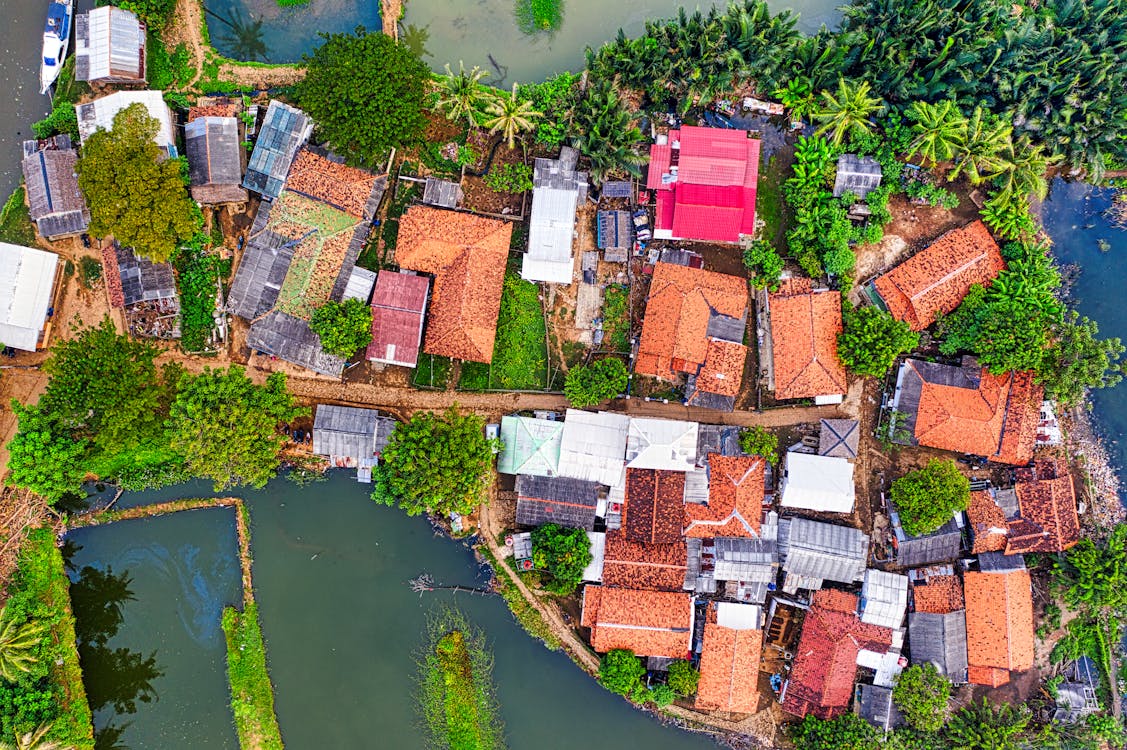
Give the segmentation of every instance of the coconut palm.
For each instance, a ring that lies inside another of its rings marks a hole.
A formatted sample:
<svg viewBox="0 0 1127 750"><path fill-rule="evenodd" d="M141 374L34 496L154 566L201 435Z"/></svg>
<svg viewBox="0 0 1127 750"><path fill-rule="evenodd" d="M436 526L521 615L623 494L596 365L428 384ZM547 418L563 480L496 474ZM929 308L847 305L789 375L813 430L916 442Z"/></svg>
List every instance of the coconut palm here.
<svg viewBox="0 0 1127 750"><path fill-rule="evenodd" d="M1009 139L1002 149L1000 157L1003 162L1003 171L996 181L1000 189L1022 195L1035 195L1039 200L1044 200L1048 192L1048 183L1046 176L1049 167L1061 160L1063 156L1046 154L1044 144L1033 144L1027 136L1023 136L1018 139Z"/></svg>
<svg viewBox="0 0 1127 750"><path fill-rule="evenodd" d="M965 137L967 120L953 100L945 100L932 104L921 101L913 102L907 111L907 117L913 121L911 129L915 136L909 146L909 156L919 155L932 164L950 159Z"/></svg>
<svg viewBox="0 0 1127 750"><path fill-rule="evenodd" d="M21 734L17 732L14 743L0 742L0 750L74 750L73 745L67 745L51 740L45 739L46 735L52 728L52 724L42 724L33 731Z"/></svg>
<svg viewBox="0 0 1127 750"><path fill-rule="evenodd" d="M948 180L954 180L965 173L972 184L979 184L1002 173L1007 166L1002 153L1009 147L1012 136L1012 127L978 105L967 120L965 136L955 149L954 158L954 166L948 174Z"/></svg>
<svg viewBox="0 0 1127 750"><path fill-rule="evenodd" d="M883 111L884 107L881 98L870 96L870 84L866 81L855 83L848 82L843 78L839 78L836 94L824 90L821 95L823 107L813 115L814 119L824 124L815 132L819 135L830 133L830 141L835 145L840 145L847 134L862 136L869 134L872 130L871 118Z"/></svg>
<svg viewBox="0 0 1127 750"><path fill-rule="evenodd" d="M33 622L17 623L13 617L7 616L6 608L0 608L0 677L9 681L15 681L21 673L26 673L38 659L33 653L40 641L45 628L42 624Z"/></svg>
<svg viewBox="0 0 1127 750"><path fill-rule="evenodd" d="M240 60L253 61L264 60L267 53L267 48L263 39L263 18L245 20L239 10L232 10L228 18L209 10L204 5L204 11L227 26L228 30L223 36L225 41L232 46L232 56Z"/></svg>
<svg viewBox="0 0 1127 750"><path fill-rule="evenodd" d="M610 174L621 171L636 176L641 176L641 165L648 161L648 157L638 150L645 139L632 116L627 110L610 82L600 81L590 87L570 115L569 132L575 133L571 141L572 145L591 161L591 177L596 182L601 182Z"/></svg>
<svg viewBox="0 0 1127 750"><path fill-rule="evenodd" d="M519 134L533 130L538 119L542 117L542 113L534 110L531 101L517 97L518 84L514 81L510 95L497 95L486 107L486 112L489 117L483 122L483 126L489 128L491 133L502 133L510 149L514 147L516 138Z"/></svg>
<svg viewBox="0 0 1127 750"><path fill-rule="evenodd" d="M454 75L449 64L445 65L446 75L438 80L438 98L433 108L453 121L464 120L470 128L477 127L481 111L488 99L488 93L479 82L487 73L475 65L470 71L466 71L463 62L459 60L459 72Z"/></svg>

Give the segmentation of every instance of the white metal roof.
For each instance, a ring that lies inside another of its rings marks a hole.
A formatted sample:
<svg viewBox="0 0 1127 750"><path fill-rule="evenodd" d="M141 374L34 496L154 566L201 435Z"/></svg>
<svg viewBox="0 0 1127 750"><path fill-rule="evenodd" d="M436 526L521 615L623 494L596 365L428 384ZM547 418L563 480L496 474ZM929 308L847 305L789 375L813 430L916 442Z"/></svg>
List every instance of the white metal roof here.
<svg viewBox="0 0 1127 750"><path fill-rule="evenodd" d="M88 34L85 46L80 41L75 55L88 57L87 81L111 77L124 77L141 78L143 74L145 34L136 16L129 11L111 6L104 6L91 10L88 14Z"/></svg>
<svg viewBox="0 0 1127 750"><path fill-rule="evenodd" d="M760 629L761 617L761 608L757 605L726 602L719 602L717 606L717 625L735 630L755 630Z"/></svg>
<svg viewBox="0 0 1127 750"><path fill-rule="evenodd" d="M153 90L121 91L108 95L89 103L76 105L79 132L83 142L98 129L112 130L114 115L130 106L139 103L145 106L149 114L158 121L159 127L154 141L159 147L175 152L175 142L169 109L163 99L162 92Z"/></svg>
<svg viewBox="0 0 1127 750"><path fill-rule="evenodd" d="M528 248L522 267L522 276L525 280L570 284L573 278L574 264L572 248L578 191L548 187L538 187L533 192Z"/></svg>
<svg viewBox="0 0 1127 750"><path fill-rule="evenodd" d="M58 255L40 250L0 242L0 344L27 351L35 351L51 300L58 259Z"/></svg>
<svg viewBox="0 0 1127 750"><path fill-rule="evenodd" d="M850 513L854 505L853 464L844 458L790 452L786 454L787 470L782 493L782 507L796 508L822 512Z"/></svg>
<svg viewBox="0 0 1127 750"><path fill-rule="evenodd" d="M357 299L366 304L370 301L376 281L376 272L354 265L341 300Z"/></svg>
<svg viewBox="0 0 1127 750"><path fill-rule="evenodd" d="M690 472L695 469L699 424L694 422L633 417L630 421L626 452L627 465L631 468L652 469Z"/></svg>
<svg viewBox="0 0 1127 750"><path fill-rule="evenodd" d="M573 409L567 409L560 446L559 475L596 482L611 487L624 484L624 462L630 418L625 415L608 412L596 413Z"/></svg>
<svg viewBox="0 0 1127 750"><path fill-rule="evenodd" d="M582 576L583 581L599 583L603 582L603 569L605 556L606 536L605 532L597 532L590 531L586 532L590 542L590 549L593 561L584 569Z"/></svg>
<svg viewBox="0 0 1127 750"><path fill-rule="evenodd" d="M862 611L861 618L863 622L895 629L902 624L906 610L908 582L907 576L868 568L865 573L861 603Z"/></svg>

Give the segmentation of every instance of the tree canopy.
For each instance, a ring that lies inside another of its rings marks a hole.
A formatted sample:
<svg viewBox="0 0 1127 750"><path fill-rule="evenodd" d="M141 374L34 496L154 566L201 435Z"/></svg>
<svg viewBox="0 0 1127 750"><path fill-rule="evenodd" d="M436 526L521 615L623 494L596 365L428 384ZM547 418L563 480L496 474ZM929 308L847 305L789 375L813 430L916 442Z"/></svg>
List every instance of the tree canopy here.
<svg viewBox="0 0 1127 750"><path fill-rule="evenodd" d="M319 336L323 349L326 353L346 358L350 357L371 341L372 312L370 307L360 300L352 298L343 302L329 301L314 311L310 321L310 329Z"/></svg>
<svg viewBox="0 0 1127 750"><path fill-rule="evenodd" d="M412 516L426 512L444 515L454 512L468 514L485 501L494 446L484 435L484 420L472 414L463 415L453 408L440 416L427 412L416 413L407 423L397 426L382 453L380 465L374 473L375 488L371 498L382 504L397 505Z"/></svg>
<svg viewBox="0 0 1127 750"><path fill-rule="evenodd" d="M592 560L590 541L585 530L577 528L568 528L553 524L547 524L536 528L532 532L533 559L536 569L548 573L550 577L544 587L553 593L564 595L570 595L582 581L582 574Z"/></svg>
<svg viewBox="0 0 1127 750"><path fill-rule="evenodd" d="M879 747L879 735L876 729L864 719L853 713L846 713L831 720L823 720L809 714L799 723L792 725L790 732L791 737L798 750L871 750L875 747Z"/></svg>
<svg viewBox="0 0 1127 750"><path fill-rule="evenodd" d="M932 532L951 519L954 512L965 510L969 499L970 487L968 479L960 473L954 460L931 459L925 467L911 472L895 480L891 487L891 500L897 509L905 533L914 536Z"/></svg>
<svg viewBox="0 0 1127 750"><path fill-rule="evenodd" d="M190 199L181 176L181 160L165 158L153 139L160 127L142 104L134 104L116 113L111 130L99 130L85 140L77 166L79 182L91 215L89 230L95 236L113 235L120 244L132 248L137 254L159 262L167 261L176 252L180 243L190 238L199 224L199 209Z"/></svg>
<svg viewBox="0 0 1127 750"><path fill-rule="evenodd" d="M626 696L632 695L642 683L642 679L646 671L642 661L629 649L612 649L601 658L598 680L604 687L612 692Z"/></svg>
<svg viewBox="0 0 1127 750"><path fill-rule="evenodd" d="M568 371L564 386L564 392L569 404L577 409L596 405L617 396L625 391L629 377L625 364L615 356L594 362L589 365L577 365Z"/></svg>
<svg viewBox="0 0 1127 750"><path fill-rule="evenodd" d="M746 454L760 456L773 466L777 464L779 459L778 449L779 437L762 425L756 425L751 427L741 429L739 433L739 442L741 450Z"/></svg>
<svg viewBox="0 0 1127 750"><path fill-rule="evenodd" d="M951 684L929 661L921 665L913 665L901 672L896 679L892 697L896 705L904 715L910 725L921 731L934 732L942 728L948 716L948 703L950 699Z"/></svg>
<svg viewBox="0 0 1127 750"><path fill-rule="evenodd" d="M688 660L678 659L669 664L667 678L667 684L679 695L687 697L696 694L698 687L701 673Z"/></svg>
<svg viewBox="0 0 1127 750"><path fill-rule="evenodd" d="M899 355L918 347L920 340L919 334L911 330L907 323L895 319L889 313L874 306L867 306L858 308L845 304L843 308L843 331L838 335L837 344L838 358L844 366L857 375L872 377L879 377L885 374Z"/></svg>
<svg viewBox="0 0 1127 750"><path fill-rule="evenodd" d="M373 166L381 161L391 148L414 144L420 139L426 124L423 107L430 72L426 65L405 45L380 32L370 32L360 27L353 33L322 34L323 42L312 54L304 57L306 76L294 89L299 104L319 125L321 134L334 150L356 165Z"/></svg>

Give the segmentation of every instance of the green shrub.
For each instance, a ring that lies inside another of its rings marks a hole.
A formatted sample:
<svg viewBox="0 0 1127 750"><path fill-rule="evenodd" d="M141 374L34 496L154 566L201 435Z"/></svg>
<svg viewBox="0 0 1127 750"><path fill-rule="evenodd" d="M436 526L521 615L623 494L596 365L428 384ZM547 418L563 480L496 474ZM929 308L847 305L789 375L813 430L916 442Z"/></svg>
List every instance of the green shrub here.
<svg viewBox="0 0 1127 750"><path fill-rule="evenodd" d="M892 697L896 705L903 713L909 724L916 729L927 732L935 732L942 728L946 721L951 691L951 684L946 677L938 672L933 664L928 662L922 665L914 665L906 669L896 678Z"/></svg>
<svg viewBox="0 0 1127 750"><path fill-rule="evenodd" d="M759 456L768 461L772 466L777 465L779 459L778 450L778 436L771 432L760 424L752 427L740 429L739 440L741 450L748 455Z"/></svg>
<svg viewBox="0 0 1127 750"><path fill-rule="evenodd" d="M919 345L919 334L911 330L907 323L895 319L888 313L874 306L856 308L843 301L843 331L837 337L837 354L841 364L857 375L872 377L883 376L901 353L912 350Z"/></svg>
<svg viewBox="0 0 1127 750"><path fill-rule="evenodd" d="M627 352L630 348L630 329L629 288L621 285L608 285L604 291L604 299L602 312L604 336L604 345L616 352Z"/></svg>
<svg viewBox="0 0 1127 750"><path fill-rule="evenodd" d="M677 694L670 686L663 684L657 684L650 691L650 699L659 709L664 708L670 705L676 700Z"/></svg>
<svg viewBox="0 0 1127 750"><path fill-rule="evenodd" d="M198 234L194 239L180 249L174 259L181 310L181 347L188 352L202 352L207 346L214 327L214 316L218 281L229 263L203 247L207 236Z"/></svg>
<svg viewBox="0 0 1127 750"><path fill-rule="evenodd" d="M640 687L645 690L642 680L646 670L642 662L630 649L612 649L601 658L598 681L607 689L619 695L630 696Z"/></svg>
<svg viewBox="0 0 1127 750"><path fill-rule="evenodd" d="M79 269L80 279L83 286L89 289L101 281L103 270L101 262L96 258L89 256L83 256L79 262Z"/></svg>
<svg viewBox="0 0 1127 750"><path fill-rule="evenodd" d="M532 169L529 165L522 163L507 163L492 167L484 178L486 185L493 191L513 194L524 192L533 188Z"/></svg>
<svg viewBox="0 0 1127 750"><path fill-rule="evenodd" d="M567 374L564 386L564 392L569 404L576 408L584 408L598 404L615 397L626 390L629 377L625 364L619 358L611 357L586 365L579 365L571 368Z"/></svg>
<svg viewBox="0 0 1127 750"><path fill-rule="evenodd" d="M570 595L582 581L583 570L591 563L590 541L584 529L562 527L555 524L547 524L533 529L532 536L533 559L536 569L547 573L551 576L544 586L548 591L561 595Z"/></svg>
<svg viewBox="0 0 1127 750"><path fill-rule="evenodd" d="M0 241L18 245L32 247L36 247L36 231L35 226L31 219L29 209L25 201L25 188L19 185L8 198L0 212Z"/></svg>
<svg viewBox="0 0 1127 750"><path fill-rule="evenodd" d="M265 750L282 750L283 744L274 709L274 694L267 668L265 646L258 617L257 606L251 602L242 613L231 607L225 607L222 616L222 627L226 638L229 686L231 691L231 702L241 746L261 748Z"/></svg>
<svg viewBox="0 0 1127 750"><path fill-rule="evenodd" d="M785 265L782 258L771 244L764 240L753 240L743 251L743 261L746 268L753 274L751 283L757 288L775 291L779 288L781 274Z"/></svg>
<svg viewBox="0 0 1127 750"><path fill-rule="evenodd" d="M951 519L954 512L966 509L970 494L969 480L961 473L953 460L931 459L925 467L911 472L897 479L892 483L890 497L898 512L903 529L907 535L916 536L934 531Z"/></svg>
<svg viewBox="0 0 1127 750"><path fill-rule="evenodd" d="M680 696L689 697L697 692L700 676L700 672L688 661L680 659L672 662L669 667L667 680L668 686Z"/></svg>

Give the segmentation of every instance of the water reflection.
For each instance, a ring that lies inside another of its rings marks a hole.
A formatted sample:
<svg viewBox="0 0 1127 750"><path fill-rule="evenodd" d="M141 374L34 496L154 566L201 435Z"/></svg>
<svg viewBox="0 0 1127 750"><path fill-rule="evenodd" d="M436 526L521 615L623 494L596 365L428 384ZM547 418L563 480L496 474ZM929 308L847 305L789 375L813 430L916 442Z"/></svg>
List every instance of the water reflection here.
<svg viewBox="0 0 1127 750"><path fill-rule="evenodd" d="M110 723L95 731L94 738L94 750L131 750L128 746L122 742L122 736L131 723L126 723L120 726Z"/></svg>
<svg viewBox="0 0 1127 750"><path fill-rule="evenodd" d="M146 658L140 653L124 647L113 648L100 644L80 644L78 649L85 680L87 684L87 693L91 709L96 712L111 705L116 714L132 714L137 712L137 702L148 704L158 699L158 695L151 682L163 676L164 672L157 664L155 651Z"/></svg>
<svg viewBox="0 0 1127 750"><path fill-rule="evenodd" d="M429 50L426 45L430 38L430 34L429 25L419 26L412 24L400 24L399 40L420 58L431 55Z"/></svg>
<svg viewBox="0 0 1127 750"><path fill-rule="evenodd" d="M252 61L261 61L267 58L267 48L264 40L263 19L245 19L238 8L232 8L226 16L213 12L205 6L204 9L206 13L223 24L225 28L220 35L220 41L230 48L229 56L239 60Z"/></svg>

